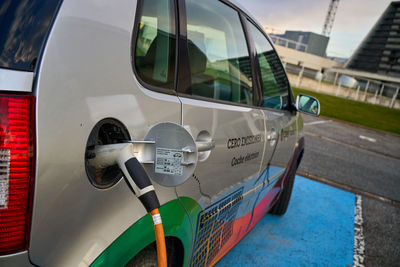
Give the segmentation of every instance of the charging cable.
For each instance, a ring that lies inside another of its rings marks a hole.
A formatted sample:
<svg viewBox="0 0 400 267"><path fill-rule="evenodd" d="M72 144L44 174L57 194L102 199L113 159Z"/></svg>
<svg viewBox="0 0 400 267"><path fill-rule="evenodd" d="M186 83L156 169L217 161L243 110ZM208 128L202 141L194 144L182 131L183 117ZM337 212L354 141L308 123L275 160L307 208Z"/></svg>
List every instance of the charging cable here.
<svg viewBox="0 0 400 267"><path fill-rule="evenodd" d="M134 193L139 199L147 211L151 214L154 227L156 241L157 253L158 267L167 267L167 260L165 239L161 216L159 212L160 204L154 188L146 172L143 167L134 155L132 143L122 143L120 144L116 144L96 146L94 150L95 157L90 160L90 164L96 167L103 168L117 164L122 171L129 186Z"/></svg>

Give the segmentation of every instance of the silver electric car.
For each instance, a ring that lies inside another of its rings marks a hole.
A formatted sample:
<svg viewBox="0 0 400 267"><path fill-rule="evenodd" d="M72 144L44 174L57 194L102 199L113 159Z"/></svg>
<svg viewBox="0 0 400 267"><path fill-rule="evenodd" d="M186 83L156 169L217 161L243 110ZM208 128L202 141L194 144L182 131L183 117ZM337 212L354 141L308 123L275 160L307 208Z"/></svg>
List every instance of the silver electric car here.
<svg viewBox="0 0 400 267"><path fill-rule="evenodd" d="M304 151L303 123L300 112L319 115L319 103L315 98L300 96L296 105L287 76L274 47L259 23L235 1L221 0L1 0L0 8L0 266L136 266L157 264L157 257L153 221L162 221L148 213L146 196L150 191L158 198L157 206L162 219L168 266L214 266L267 212L283 215L288 205L296 172ZM140 163L134 168L121 159L122 147L130 149L126 157ZM149 182L128 179L129 174L149 176Z"/></svg>

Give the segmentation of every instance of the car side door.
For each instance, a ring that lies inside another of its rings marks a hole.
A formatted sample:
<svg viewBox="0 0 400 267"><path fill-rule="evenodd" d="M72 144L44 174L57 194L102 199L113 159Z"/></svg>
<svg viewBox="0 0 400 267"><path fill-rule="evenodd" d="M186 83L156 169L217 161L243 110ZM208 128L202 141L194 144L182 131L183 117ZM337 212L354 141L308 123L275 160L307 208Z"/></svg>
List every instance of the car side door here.
<svg viewBox="0 0 400 267"><path fill-rule="evenodd" d="M252 63L239 12L222 2L211 0L186 0L184 9L180 8L180 13L185 9L185 14L180 14L181 21L187 21L179 33L186 38L180 48L180 69L178 81L178 94L182 104L182 123L192 134L198 145L199 151L199 158L194 176L185 183L177 188L178 195L193 198L202 206L202 210L194 223L195 238L191 266L202 266L213 264L243 236L250 222L252 206L248 203L254 194L253 186L259 175L264 150L265 134L265 122L263 113L257 106L260 101L258 92L254 88Z"/></svg>
<svg viewBox="0 0 400 267"><path fill-rule="evenodd" d="M264 156L261 169L262 171L258 184L264 185L254 204L254 209L250 228L255 225L264 214L270 209L274 199L281 190L281 186L276 186L276 183L283 174L293 154L297 139L297 112L292 108L294 103L289 82L282 64L278 55L265 34L256 24L246 18L246 27L249 38L257 55L257 61L256 63L262 91L262 98L261 109L265 117L266 133L266 142Z"/></svg>

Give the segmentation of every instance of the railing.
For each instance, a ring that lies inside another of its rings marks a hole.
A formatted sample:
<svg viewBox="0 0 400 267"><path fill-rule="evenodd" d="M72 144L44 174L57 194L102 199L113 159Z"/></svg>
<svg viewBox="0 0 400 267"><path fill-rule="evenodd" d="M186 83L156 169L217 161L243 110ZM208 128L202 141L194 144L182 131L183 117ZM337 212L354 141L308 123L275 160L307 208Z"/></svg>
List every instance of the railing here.
<svg viewBox="0 0 400 267"><path fill-rule="evenodd" d="M358 101L385 106L392 108L400 109L400 83L389 83L357 76L346 75L334 69L326 69L324 74L304 67L303 65L295 65L282 61L287 73L294 74L293 76L288 76L294 86L319 92L321 91L325 93ZM354 78L351 82L349 78Z"/></svg>

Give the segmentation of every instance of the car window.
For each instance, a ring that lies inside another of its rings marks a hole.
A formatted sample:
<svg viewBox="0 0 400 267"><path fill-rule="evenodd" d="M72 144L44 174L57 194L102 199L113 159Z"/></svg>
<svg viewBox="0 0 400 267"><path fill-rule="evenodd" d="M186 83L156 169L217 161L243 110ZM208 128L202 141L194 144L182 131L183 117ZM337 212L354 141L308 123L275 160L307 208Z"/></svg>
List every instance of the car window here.
<svg viewBox="0 0 400 267"><path fill-rule="evenodd" d="M41 48L44 42L53 17L57 11L60 0L0 0L0 67L25 71L33 71L35 67Z"/></svg>
<svg viewBox="0 0 400 267"><path fill-rule="evenodd" d="M176 41L175 28L173 9L173 1L169 0L160 0L142 1L142 7L140 20L138 29L135 52L135 65L138 76L146 83L155 86L168 89L174 89L175 63L175 45Z"/></svg>
<svg viewBox="0 0 400 267"><path fill-rule="evenodd" d="M277 109L281 109L288 104L289 98L288 99L289 85L285 72L278 56L265 36L259 29L249 22L249 30L254 42L260 67L263 93L263 99L262 106Z"/></svg>
<svg viewBox="0 0 400 267"><path fill-rule="evenodd" d="M213 0L186 0L187 16L187 26L188 48L191 79L190 93L193 95L206 97L221 100L245 104L253 104L253 88L250 60L245 37L238 13L234 10L223 3Z"/></svg>

